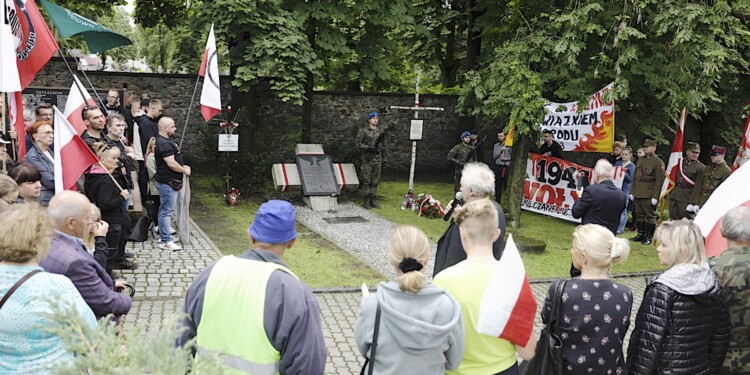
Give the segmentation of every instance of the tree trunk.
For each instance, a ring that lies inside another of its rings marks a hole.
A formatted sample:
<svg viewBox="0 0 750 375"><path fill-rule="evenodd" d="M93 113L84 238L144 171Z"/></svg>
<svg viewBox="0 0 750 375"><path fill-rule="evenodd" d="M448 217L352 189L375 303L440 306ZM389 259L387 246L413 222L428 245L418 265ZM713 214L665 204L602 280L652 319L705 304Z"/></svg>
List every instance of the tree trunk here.
<svg viewBox="0 0 750 375"><path fill-rule="evenodd" d="M231 85L231 103L234 113L241 112L238 117L239 153L249 152L252 148L252 144L254 137L254 132L257 127L257 87L253 87L249 92L241 92L236 86ZM249 35L238 35L236 39L228 39L227 42L230 53L230 61L243 61L240 59L231 58L231 51L241 51L241 47L245 38L249 38ZM239 64L230 64L230 76L232 81L235 77Z"/></svg>
<svg viewBox="0 0 750 375"><path fill-rule="evenodd" d="M521 204L523 197L524 183L526 176L526 166L528 151L530 149L531 141L529 137L524 135L520 136L516 134L515 140L513 145L510 168L506 192L503 197L503 202L506 208L506 222L514 229L520 228L521 216Z"/></svg>
<svg viewBox="0 0 750 375"><path fill-rule="evenodd" d="M306 81L304 85L305 91L305 97L303 103L303 108L301 136L301 143L308 143L312 142L312 107L313 101L314 75L311 71L308 71L306 77ZM316 20L311 17L307 19L306 31L307 37L311 47L314 51L316 48Z"/></svg>

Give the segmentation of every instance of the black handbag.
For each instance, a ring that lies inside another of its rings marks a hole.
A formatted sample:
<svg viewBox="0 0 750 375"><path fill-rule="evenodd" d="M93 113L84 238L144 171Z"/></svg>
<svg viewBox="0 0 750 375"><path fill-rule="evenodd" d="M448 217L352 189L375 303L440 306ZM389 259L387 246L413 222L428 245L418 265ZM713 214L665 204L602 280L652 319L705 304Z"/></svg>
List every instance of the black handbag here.
<svg viewBox="0 0 750 375"><path fill-rule="evenodd" d="M543 328L536 346L535 355L531 360L522 362L520 366L520 375L558 375L562 374L563 366L563 350L562 341L558 331L560 316L562 294L567 280L557 280L555 286L551 309L549 316L549 321L544 328Z"/></svg>
<svg viewBox="0 0 750 375"><path fill-rule="evenodd" d="M173 190L178 191L182 189L183 185L183 181L180 177L180 179L172 179L167 182L167 183Z"/></svg>
<svg viewBox="0 0 750 375"><path fill-rule="evenodd" d="M134 242L143 242L148 239L148 235L149 229L151 222L148 216L141 216L133 227L128 239Z"/></svg>
<svg viewBox="0 0 750 375"><path fill-rule="evenodd" d="M368 367L368 364L372 363L371 364L367 372L368 375L372 375L374 370L374 359L376 354L377 342L379 331L379 326L381 311L379 304L378 303L376 311L376 316L374 326L374 330L370 353L370 358L366 357L365 361L361 370L360 375L365 375L365 372Z"/></svg>

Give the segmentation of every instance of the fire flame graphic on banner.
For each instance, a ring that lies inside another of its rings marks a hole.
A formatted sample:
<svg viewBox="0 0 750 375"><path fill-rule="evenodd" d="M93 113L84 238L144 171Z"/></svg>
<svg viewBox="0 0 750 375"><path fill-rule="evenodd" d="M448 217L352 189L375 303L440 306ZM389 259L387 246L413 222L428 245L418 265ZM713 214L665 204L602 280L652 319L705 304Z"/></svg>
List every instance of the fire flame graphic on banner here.
<svg viewBox="0 0 750 375"><path fill-rule="evenodd" d="M603 152L610 149L614 140L614 111L603 111L601 114L601 120L592 126L594 133L592 134L585 134L580 140L578 145L572 150L579 152Z"/></svg>

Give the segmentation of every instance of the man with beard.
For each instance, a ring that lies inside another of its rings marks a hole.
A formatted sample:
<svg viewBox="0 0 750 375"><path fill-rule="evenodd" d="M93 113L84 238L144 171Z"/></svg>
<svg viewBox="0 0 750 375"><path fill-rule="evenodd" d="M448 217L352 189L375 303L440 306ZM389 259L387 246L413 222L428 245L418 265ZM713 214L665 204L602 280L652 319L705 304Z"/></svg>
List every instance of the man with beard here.
<svg viewBox="0 0 750 375"><path fill-rule="evenodd" d="M87 105L83 108L82 117L87 128L81 136L83 140L94 153L96 152L93 146L94 143L99 142L109 143L102 131L105 126L106 118L99 107L92 105Z"/></svg>

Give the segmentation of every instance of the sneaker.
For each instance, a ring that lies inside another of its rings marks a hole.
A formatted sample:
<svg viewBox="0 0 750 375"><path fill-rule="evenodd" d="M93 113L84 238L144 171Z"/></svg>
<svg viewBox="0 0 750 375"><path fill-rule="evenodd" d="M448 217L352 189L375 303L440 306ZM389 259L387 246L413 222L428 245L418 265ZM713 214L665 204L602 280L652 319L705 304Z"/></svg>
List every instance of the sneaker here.
<svg viewBox="0 0 750 375"><path fill-rule="evenodd" d="M179 237L171 236L171 238L169 242L173 242L177 243L181 242L181 239ZM162 241L159 237L158 242L160 245L162 242Z"/></svg>
<svg viewBox="0 0 750 375"><path fill-rule="evenodd" d="M113 269L124 269L133 270L138 268L138 264L134 262L129 260L123 260L119 262L114 264Z"/></svg>
<svg viewBox="0 0 750 375"><path fill-rule="evenodd" d="M181 250L181 247L173 242L174 241L171 241L164 244L160 244L159 247L160 249L165 250L177 251Z"/></svg>
<svg viewBox="0 0 750 375"><path fill-rule="evenodd" d="M125 252L124 255L124 257L129 259L134 258L135 254L131 252Z"/></svg>
<svg viewBox="0 0 750 375"><path fill-rule="evenodd" d="M172 235L177 233L177 230L174 228L170 226L169 229L170 234L172 234Z"/></svg>

